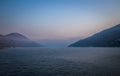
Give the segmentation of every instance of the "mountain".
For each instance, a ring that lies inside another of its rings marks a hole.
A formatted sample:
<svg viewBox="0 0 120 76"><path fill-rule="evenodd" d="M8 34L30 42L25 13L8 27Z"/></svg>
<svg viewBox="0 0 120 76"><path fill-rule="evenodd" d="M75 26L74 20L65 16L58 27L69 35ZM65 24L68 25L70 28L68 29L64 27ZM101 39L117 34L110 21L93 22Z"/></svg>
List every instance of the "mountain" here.
<svg viewBox="0 0 120 76"><path fill-rule="evenodd" d="M14 39L28 39L28 38L22 35L23 34L15 33L9 33L11 34L7 34L6 37Z"/></svg>
<svg viewBox="0 0 120 76"><path fill-rule="evenodd" d="M6 36L0 35L0 48L13 47L37 47L41 46L41 45L31 40L25 36L21 34L17 33L12 33L5 35Z"/></svg>
<svg viewBox="0 0 120 76"><path fill-rule="evenodd" d="M17 44L14 42L14 40L8 38L3 36L1 36L0 39L0 50L2 48L9 47L13 47Z"/></svg>
<svg viewBox="0 0 120 76"><path fill-rule="evenodd" d="M4 36L0 34L0 37Z"/></svg>
<svg viewBox="0 0 120 76"><path fill-rule="evenodd" d="M82 40L80 40L68 46L71 47L120 47L120 24L117 25L111 28L105 30L94 35L89 37Z"/></svg>

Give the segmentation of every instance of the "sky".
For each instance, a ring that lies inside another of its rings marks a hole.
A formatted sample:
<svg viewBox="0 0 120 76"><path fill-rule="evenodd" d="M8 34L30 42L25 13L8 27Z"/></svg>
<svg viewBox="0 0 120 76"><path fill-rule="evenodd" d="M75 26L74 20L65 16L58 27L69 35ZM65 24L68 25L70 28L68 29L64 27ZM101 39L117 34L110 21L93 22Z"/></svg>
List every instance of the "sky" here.
<svg viewBox="0 0 120 76"><path fill-rule="evenodd" d="M13 32L17 32L22 34L34 40L41 40L45 39L58 40L68 40L72 39L73 40L77 40L85 38L103 30L111 27L116 25L120 23L120 0L0 0L0 34L7 34Z"/></svg>

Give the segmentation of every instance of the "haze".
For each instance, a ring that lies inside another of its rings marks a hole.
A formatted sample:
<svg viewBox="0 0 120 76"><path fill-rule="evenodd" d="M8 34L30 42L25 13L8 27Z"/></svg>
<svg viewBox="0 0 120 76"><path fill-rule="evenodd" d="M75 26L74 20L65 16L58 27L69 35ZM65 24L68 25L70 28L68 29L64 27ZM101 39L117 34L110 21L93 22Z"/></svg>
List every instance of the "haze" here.
<svg viewBox="0 0 120 76"><path fill-rule="evenodd" d="M37 40L46 39L50 39L55 40L53 39L64 40L68 40L72 39L75 40L84 38L96 33L100 31L113 26L120 23L120 0L0 0L1 5L0 20L0 34L5 34L13 32L16 32L21 33L27 36L32 39Z"/></svg>

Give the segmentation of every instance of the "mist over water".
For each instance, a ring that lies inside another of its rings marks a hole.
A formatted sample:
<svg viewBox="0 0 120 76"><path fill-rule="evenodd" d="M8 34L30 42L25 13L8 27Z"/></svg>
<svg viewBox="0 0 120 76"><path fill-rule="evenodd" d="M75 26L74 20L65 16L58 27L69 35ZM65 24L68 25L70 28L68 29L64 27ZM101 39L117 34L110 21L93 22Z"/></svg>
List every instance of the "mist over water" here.
<svg viewBox="0 0 120 76"><path fill-rule="evenodd" d="M12 48L0 50L0 76L120 76L120 63L120 48L95 48L91 47L85 48L54 48L36 47L32 47L28 48Z"/></svg>

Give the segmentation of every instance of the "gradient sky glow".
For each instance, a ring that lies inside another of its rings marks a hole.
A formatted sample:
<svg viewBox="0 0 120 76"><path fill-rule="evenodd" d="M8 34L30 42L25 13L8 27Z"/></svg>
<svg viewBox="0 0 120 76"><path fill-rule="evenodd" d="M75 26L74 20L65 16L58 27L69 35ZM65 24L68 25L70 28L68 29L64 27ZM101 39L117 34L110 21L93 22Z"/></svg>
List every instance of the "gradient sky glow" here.
<svg viewBox="0 0 120 76"><path fill-rule="evenodd" d="M0 0L0 4L2 8L0 8L1 9L0 16L0 34L5 34L13 32L17 32L25 35L32 39L38 40L41 39L65 39L63 40L70 39L74 39L78 38L78 39L87 37L100 31L113 26L120 23L120 0Z"/></svg>

